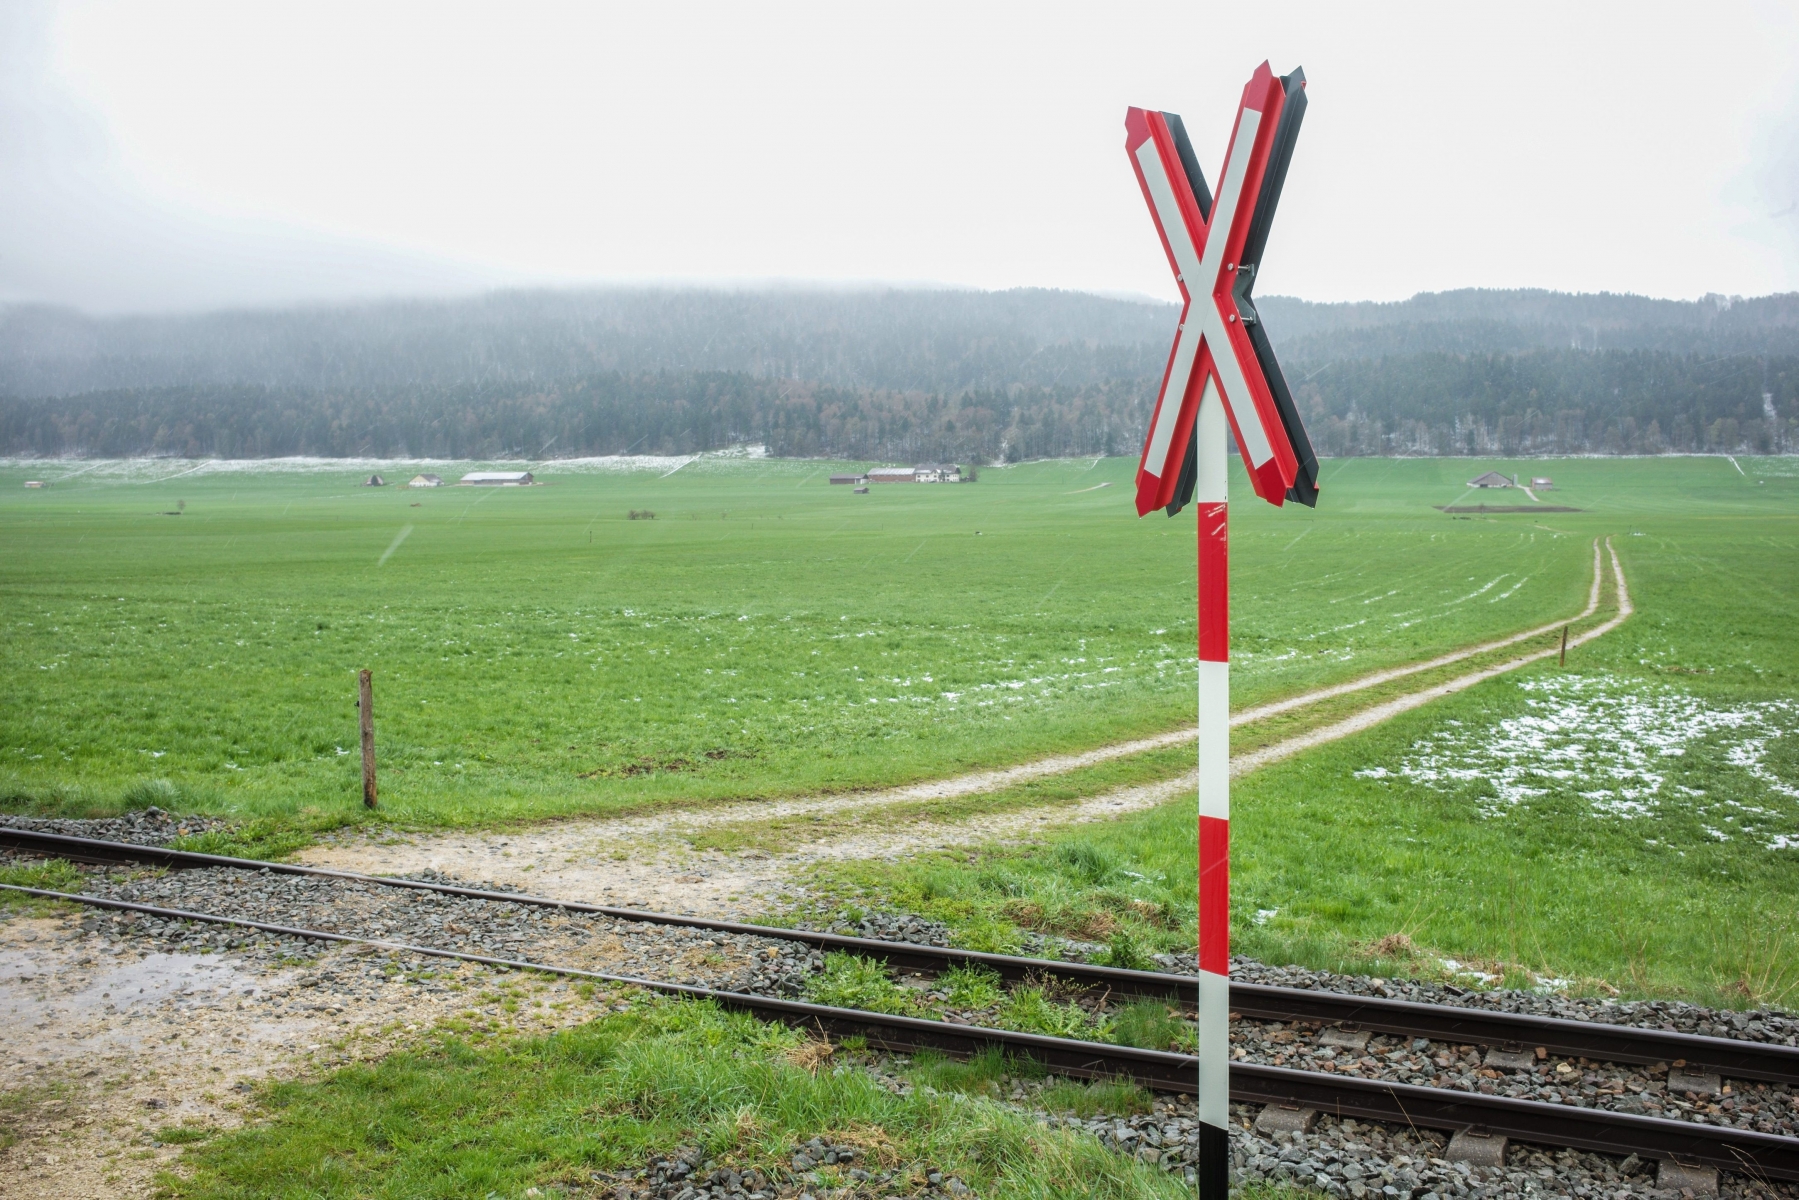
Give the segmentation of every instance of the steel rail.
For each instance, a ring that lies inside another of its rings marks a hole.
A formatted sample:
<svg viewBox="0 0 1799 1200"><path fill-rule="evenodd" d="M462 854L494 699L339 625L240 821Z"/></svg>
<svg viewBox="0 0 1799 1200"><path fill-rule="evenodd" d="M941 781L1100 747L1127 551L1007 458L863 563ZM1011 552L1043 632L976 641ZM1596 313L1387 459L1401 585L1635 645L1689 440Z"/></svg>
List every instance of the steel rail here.
<svg viewBox="0 0 1799 1200"><path fill-rule="evenodd" d="M1532 1143L1711 1166L1759 1179L1799 1180L1799 1139L1722 1126L1360 1078L1233 1061L1230 1068L1232 1101L1309 1108L1334 1115L1446 1130L1471 1129Z"/></svg>
<svg viewBox="0 0 1799 1200"><path fill-rule="evenodd" d="M1236 1062L1230 1066L1230 1091L1233 1102L1307 1107L1335 1115L1446 1130L1475 1129L1528 1142L1717 1167L1754 1178L1799 1180L1799 1140L1734 1128L1272 1066ZM872 1047L904 1054L929 1048L963 1056L994 1046L1028 1057L1061 1074L1088 1079L1126 1077L1154 1090L1192 1094L1197 1091L1197 1058L1192 1056L832 1007L521 960L510 959L44 889L0 884L2 891L173 920L203 922L313 940L365 945L384 950L625 985L713 1002L840 1038L859 1035Z"/></svg>
<svg viewBox="0 0 1799 1200"><path fill-rule="evenodd" d="M1690 1071L1703 1066L1728 1078L1799 1085L1799 1048L1752 1041L1609 1024L1311 990L1233 983L1230 992L1233 1012L1254 1020L1309 1021L1346 1028L1427 1037L1440 1042L1524 1049L1544 1048L1549 1054L1623 1063L1654 1064L1685 1060Z"/></svg>
<svg viewBox="0 0 1799 1200"><path fill-rule="evenodd" d="M1127 1077L1155 1090L1192 1094L1197 1088L1197 1060L1195 1056L848 1009L577 968L458 951L187 910L164 908L127 901L0 883L0 890L171 920L204 922L311 940L367 945L384 950L640 987L668 994L709 1000L799 1026L844 1036L860 1036L877 1048L905 1052L933 1049L966 1056L993 1045L1026 1056L1061 1074L1088 1079Z"/></svg>
<svg viewBox="0 0 1799 1200"><path fill-rule="evenodd" d="M1684 1060L1691 1069L1707 1068L1727 1078L1799 1085L1799 1047L1569 1019L1233 981L1229 988L1233 1013L1258 1021L1307 1022L1496 1048L1544 1048L1548 1054L1645 1065ZM611 918L773 938L875 958L900 968L938 972L965 965L983 966L1013 984L1047 973L1122 995L1170 998L1189 1007L1197 1002L1197 982L1192 976L1107 967L708 919L325 868L238 858L0 827L0 847L94 863L142 862L174 869L225 868L334 879L607 916Z"/></svg>
<svg viewBox="0 0 1799 1200"><path fill-rule="evenodd" d="M1196 999L1196 981L1185 976L881 940L683 916L532 895L374 875L340 869L303 866L37 832L0 826L0 846L87 863L141 863L180 869L225 868L334 879L598 915L618 919L767 937L866 956L881 956L894 966L939 972L961 965L980 965L992 970L1009 982L1019 982L1048 972L1131 996L1176 997L1190 1003Z"/></svg>

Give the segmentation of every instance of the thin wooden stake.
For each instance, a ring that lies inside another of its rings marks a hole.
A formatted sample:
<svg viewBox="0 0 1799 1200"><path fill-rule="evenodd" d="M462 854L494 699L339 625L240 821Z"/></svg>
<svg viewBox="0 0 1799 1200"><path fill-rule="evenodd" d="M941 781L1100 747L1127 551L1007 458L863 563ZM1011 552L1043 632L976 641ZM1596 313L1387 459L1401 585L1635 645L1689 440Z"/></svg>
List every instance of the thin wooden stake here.
<svg viewBox="0 0 1799 1200"><path fill-rule="evenodd" d="M1569 631L1568 626L1564 626L1561 639L1560 656L1560 665L1565 667Z"/></svg>
<svg viewBox="0 0 1799 1200"><path fill-rule="evenodd" d="M372 705L372 672L364 668L359 674L359 714L362 757L363 797L366 808L373 809L377 807L376 763Z"/></svg>

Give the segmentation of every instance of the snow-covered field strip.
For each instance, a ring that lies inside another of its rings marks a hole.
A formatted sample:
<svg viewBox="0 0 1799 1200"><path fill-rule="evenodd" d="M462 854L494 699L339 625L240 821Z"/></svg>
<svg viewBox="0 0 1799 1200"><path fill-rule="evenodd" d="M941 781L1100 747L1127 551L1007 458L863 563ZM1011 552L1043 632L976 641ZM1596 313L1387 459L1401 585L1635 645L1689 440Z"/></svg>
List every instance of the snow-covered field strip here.
<svg viewBox="0 0 1799 1200"><path fill-rule="evenodd" d="M446 469L461 472L486 469L526 470L575 475L642 473L664 476L695 463L714 465L755 463L760 468L783 467L793 470L816 470L828 464L799 460L773 460L766 458L766 447L753 446L687 455L621 455L539 460L516 458L479 459L405 458L333 458L310 456L250 459L179 459L173 458L69 459L0 458L0 470L25 470L53 485L81 479L87 482L151 484L187 477L211 476L403 474Z"/></svg>

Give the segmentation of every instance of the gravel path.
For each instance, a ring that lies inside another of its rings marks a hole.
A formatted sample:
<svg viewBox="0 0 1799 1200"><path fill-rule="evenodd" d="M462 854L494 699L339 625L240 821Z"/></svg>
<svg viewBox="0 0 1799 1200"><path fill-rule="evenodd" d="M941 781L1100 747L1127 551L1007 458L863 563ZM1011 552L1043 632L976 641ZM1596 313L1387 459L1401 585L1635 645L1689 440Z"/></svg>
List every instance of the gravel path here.
<svg viewBox="0 0 1799 1200"><path fill-rule="evenodd" d="M1075 803L979 816L956 821L862 822L856 832L799 845L780 853L695 851L688 840L702 831L799 815L823 815L868 803L858 798L742 804L633 817L577 819L510 830L399 835L351 832L310 847L294 858L300 864L376 874L403 875L432 870L501 881L540 895L675 913L738 920L776 910L804 897L806 868L814 862L888 858L966 845L972 841L1026 840L1057 826L1109 819L1154 807L1192 789L1190 777L1121 788Z"/></svg>

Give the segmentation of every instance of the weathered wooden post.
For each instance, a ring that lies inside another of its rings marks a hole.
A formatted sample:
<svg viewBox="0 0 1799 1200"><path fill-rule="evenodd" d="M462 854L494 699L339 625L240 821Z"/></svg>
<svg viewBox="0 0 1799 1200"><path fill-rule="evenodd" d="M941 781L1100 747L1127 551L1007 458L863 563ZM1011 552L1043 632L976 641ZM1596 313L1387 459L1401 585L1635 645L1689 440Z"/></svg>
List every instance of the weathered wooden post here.
<svg viewBox="0 0 1799 1200"><path fill-rule="evenodd" d="M376 762L372 708L372 674L370 670L364 669L359 672L359 697L358 704L361 742L363 798L366 807L373 810L377 805Z"/></svg>
<svg viewBox="0 0 1799 1200"><path fill-rule="evenodd" d="M1565 625L1561 635L1560 654L1560 666L1565 667L1567 649L1568 645L1569 627Z"/></svg>

